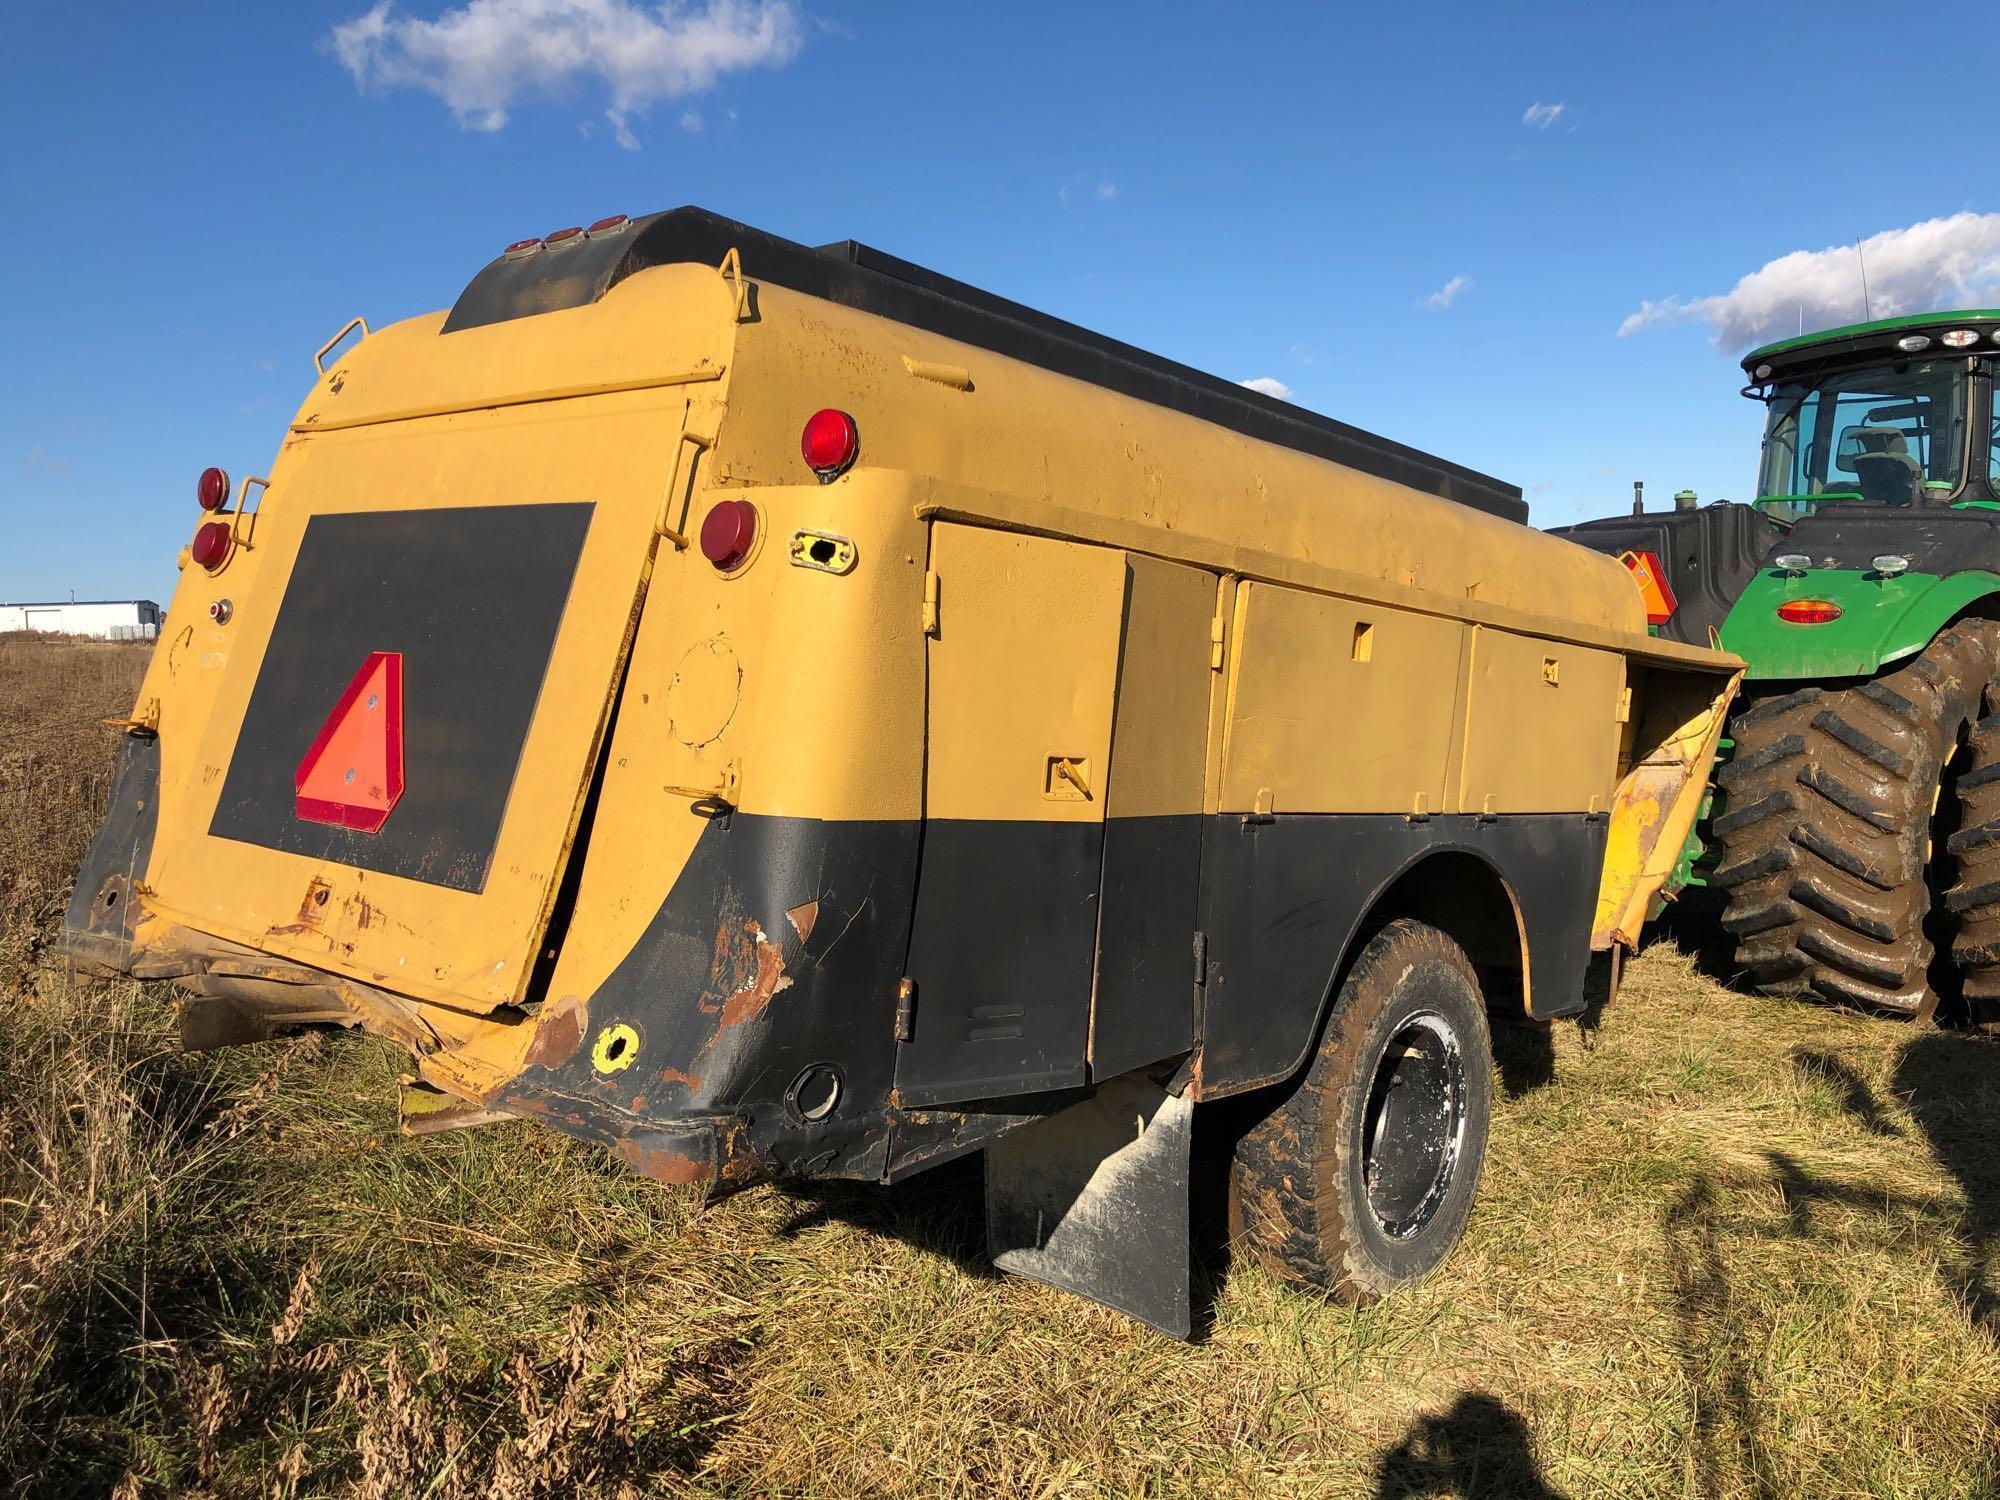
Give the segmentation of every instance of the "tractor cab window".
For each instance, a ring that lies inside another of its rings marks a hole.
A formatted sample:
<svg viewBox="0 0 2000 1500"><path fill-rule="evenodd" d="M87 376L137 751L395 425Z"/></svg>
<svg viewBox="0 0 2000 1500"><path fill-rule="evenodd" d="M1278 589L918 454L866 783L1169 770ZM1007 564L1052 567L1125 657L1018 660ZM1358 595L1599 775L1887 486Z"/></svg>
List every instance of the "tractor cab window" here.
<svg viewBox="0 0 2000 1500"><path fill-rule="evenodd" d="M1781 500L1802 511L1833 500L1903 505L1950 498L1961 489L1967 413L1967 376L1963 360L1918 362L1829 373L1805 384L1779 384L1769 403L1758 491L1761 500Z"/></svg>

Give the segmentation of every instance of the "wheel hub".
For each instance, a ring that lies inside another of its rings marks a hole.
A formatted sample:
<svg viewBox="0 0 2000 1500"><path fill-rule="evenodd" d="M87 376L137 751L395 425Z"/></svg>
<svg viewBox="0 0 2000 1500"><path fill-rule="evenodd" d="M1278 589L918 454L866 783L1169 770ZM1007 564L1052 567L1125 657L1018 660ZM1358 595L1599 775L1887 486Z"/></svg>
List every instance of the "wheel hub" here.
<svg viewBox="0 0 2000 1500"><path fill-rule="evenodd" d="M1390 1040L1377 1065L1363 1122L1363 1181L1370 1211L1382 1233L1396 1239L1411 1239L1429 1223L1450 1186L1461 1153L1466 1119L1465 1070L1456 1034L1445 1019L1432 1011L1411 1016Z"/></svg>

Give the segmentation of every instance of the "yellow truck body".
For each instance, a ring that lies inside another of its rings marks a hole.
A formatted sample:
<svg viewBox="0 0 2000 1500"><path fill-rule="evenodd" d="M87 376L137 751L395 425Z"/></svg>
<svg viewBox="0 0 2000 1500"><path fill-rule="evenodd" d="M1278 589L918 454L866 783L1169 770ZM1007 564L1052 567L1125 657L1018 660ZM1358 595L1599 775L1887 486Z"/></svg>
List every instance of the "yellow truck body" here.
<svg viewBox="0 0 2000 1500"><path fill-rule="evenodd" d="M108 823L80 878L65 943L81 965L179 983L190 1045L249 1039L308 1024L360 1025L408 1045L423 1079L465 1112L526 1114L602 1143L660 1181L728 1185L796 1175L890 1180L998 1139L1114 1079L1142 1076L1189 1104L1283 1082L1308 1058L1347 955L1391 914L1424 918L1464 946L1495 1005L1538 1020L1578 1011L1590 953L1633 941L1690 828L1738 664L1647 635L1640 597L1618 563L1534 532L1506 486L847 244L813 251L690 209L516 251L482 270L452 309L372 332L322 370L268 471L191 534L180 583L130 724ZM392 709L396 786L357 789L355 820L306 816L314 754L389 754L369 733ZM804 461L800 431L816 411L845 417L853 449L832 473Z"/></svg>

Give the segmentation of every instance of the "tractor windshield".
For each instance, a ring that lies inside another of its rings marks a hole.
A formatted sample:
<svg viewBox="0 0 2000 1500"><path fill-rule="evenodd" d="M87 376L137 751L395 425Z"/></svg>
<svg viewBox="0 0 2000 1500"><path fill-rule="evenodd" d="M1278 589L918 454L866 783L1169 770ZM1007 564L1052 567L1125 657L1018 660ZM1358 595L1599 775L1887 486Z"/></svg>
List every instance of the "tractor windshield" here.
<svg viewBox="0 0 2000 1500"><path fill-rule="evenodd" d="M1960 490L1963 477L1968 378L1964 360L1939 360L1834 371L1803 383L1780 383L1771 395L1758 484L1760 504L1774 502L1804 511L1830 501L1859 501L1898 506L1951 497Z"/></svg>

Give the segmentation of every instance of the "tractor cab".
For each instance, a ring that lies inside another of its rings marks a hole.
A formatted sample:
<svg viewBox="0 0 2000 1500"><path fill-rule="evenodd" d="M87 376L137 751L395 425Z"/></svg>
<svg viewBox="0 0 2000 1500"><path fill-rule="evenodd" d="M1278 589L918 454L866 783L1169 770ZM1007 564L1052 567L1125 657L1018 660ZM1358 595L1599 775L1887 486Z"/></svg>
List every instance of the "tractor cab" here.
<svg viewBox="0 0 2000 1500"><path fill-rule="evenodd" d="M2000 351L2000 312L1939 314L1860 325L1783 342L1753 352L1743 363L1750 380L1743 393L1767 406L1754 504L1783 524L1837 503L1894 507L1990 505L2000 502L1994 481L1995 436L1991 397L1991 368Z"/></svg>

